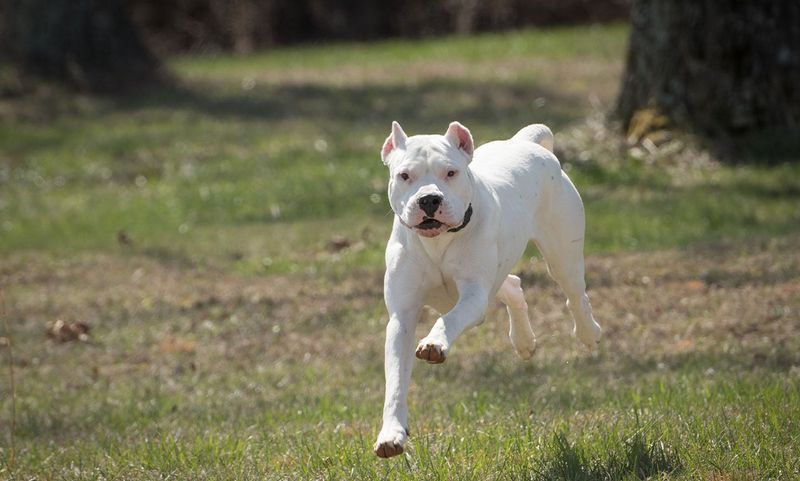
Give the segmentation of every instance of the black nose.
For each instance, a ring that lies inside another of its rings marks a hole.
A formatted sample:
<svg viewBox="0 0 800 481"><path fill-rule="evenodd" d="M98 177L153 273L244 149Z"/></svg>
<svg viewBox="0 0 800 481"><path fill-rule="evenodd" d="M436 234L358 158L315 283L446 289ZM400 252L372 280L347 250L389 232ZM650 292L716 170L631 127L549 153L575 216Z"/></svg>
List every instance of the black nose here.
<svg viewBox="0 0 800 481"><path fill-rule="evenodd" d="M418 203L420 207L429 217L433 217L436 212L440 206L443 199L442 196L430 194L419 198Z"/></svg>

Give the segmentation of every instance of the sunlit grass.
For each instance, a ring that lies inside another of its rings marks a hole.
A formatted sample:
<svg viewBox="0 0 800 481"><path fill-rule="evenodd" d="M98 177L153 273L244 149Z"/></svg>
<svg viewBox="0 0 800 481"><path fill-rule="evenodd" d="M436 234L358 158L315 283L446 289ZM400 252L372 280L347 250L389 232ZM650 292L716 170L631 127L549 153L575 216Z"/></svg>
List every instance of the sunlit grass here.
<svg viewBox="0 0 800 481"><path fill-rule="evenodd" d="M82 113L0 126L0 214L0 254L30 249L66 252L94 249L114 251L120 231L142 248L181 250L189 257L231 258L248 272L265 257L279 270L307 267L309 254L334 235L327 227L312 233L290 253L272 240L291 235L296 222L372 229L384 238L392 217L385 197L387 174L376 153L391 120L400 119L411 133L441 130L455 118L470 126L478 143L511 135L527 122L549 122L561 139L570 137L569 126L580 125L590 108L588 98L612 102L626 31L621 27L586 27L410 42L394 41L360 45L303 47L244 57L185 58L172 62L177 73L195 81L178 90L155 91L126 101L86 100ZM721 167L687 188L658 167L630 158L622 151L597 149L591 163L569 157L579 152L567 151L562 156L587 203L589 252L666 247L711 239L755 234L770 235L795 230L798 223L798 168ZM360 250L348 263L379 266L381 243L374 239ZM228 238L263 236L246 251L211 241L208 234L224 230ZM369 77L362 69L380 71L399 62L404 65L402 77ZM240 83L250 72L277 76L266 86ZM324 71L335 68L364 82L336 83ZM581 70L594 62L608 66ZM563 71L571 81L550 74Z"/></svg>
<svg viewBox="0 0 800 481"><path fill-rule="evenodd" d="M274 52L243 57L235 57L227 55L183 58L172 63L178 73L193 78L228 78L232 76L256 76L274 70L290 72L298 67L330 72L353 66L383 67L406 66L419 63L463 61L470 62L479 62L511 59L526 62L543 59L555 62L562 60L570 61L585 56L600 60L618 60L627 35L627 28L623 25L615 25L511 32L449 37L418 41L397 40L355 44L313 45L281 49Z"/></svg>

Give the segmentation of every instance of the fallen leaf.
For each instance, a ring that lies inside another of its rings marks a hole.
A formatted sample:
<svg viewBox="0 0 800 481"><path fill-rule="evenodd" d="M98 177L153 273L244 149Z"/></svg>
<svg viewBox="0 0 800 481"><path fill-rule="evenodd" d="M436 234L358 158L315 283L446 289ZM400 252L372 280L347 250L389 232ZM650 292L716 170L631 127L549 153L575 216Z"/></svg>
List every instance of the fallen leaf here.
<svg viewBox="0 0 800 481"><path fill-rule="evenodd" d="M126 246L131 246L133 243L131 239L127 233L123 230L119 230L116 235L117 242L121 245Z"/></svg>
<svg viewBox="0 0 800 481"><path fill-rule="evenodd" d="M46 332L47 336L55 341L60 343L72 341L80 341L85 342L89 339L88 334L90 327L88 324L81 322L68 323L60 319L57 320L47 325Z"/></svg>
<svg viewBox="0 0 800 481"><path fill-rule="evenodd" d="M688 290L695 291L703 291L707 289L707 284L703 280L695 279L685 281L684 285Z"/></svg>
<svg viewBox="0 0 800 481"><path fill-rule="evenodd" d="M162 341L159 345L159 349L164 353L192 353L196 352L197 342L195 341L178 338L173 336L169 336Z"/></svg>
<svg viewBox="0 0 800 481"><path fill-rule="evenodd" d="M695 344L693 340L689 339L681 339L674 344L674 351L677 353L684 353L689 352L694 350Z"/></svg>
<svg viewBox="0 0 800 481"><path fill-rule="evenodd" d="M347 248L353 243L348 239L342 236L335 236L329 240L327 246L327 250L330 252L338 252Z"/></svg>

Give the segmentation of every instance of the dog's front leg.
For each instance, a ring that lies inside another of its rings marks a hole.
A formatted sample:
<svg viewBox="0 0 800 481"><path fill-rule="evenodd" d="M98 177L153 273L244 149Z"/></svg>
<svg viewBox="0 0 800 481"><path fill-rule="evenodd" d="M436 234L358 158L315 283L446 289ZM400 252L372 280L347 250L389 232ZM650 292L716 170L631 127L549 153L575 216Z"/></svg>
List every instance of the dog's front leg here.
<svg viewBox="0 0 800 481"><path fill-rule="evenodd" d="M386 303L390 315L386 330L385 355L385 377L386 385L382 427L374 447L375 455L386 458L401 454L408 435L408 409L407 398L413 364L414 340L415 329L420 315L423 300L417 285L406 283L411 285L402 285L401 279L392 279L392 273L387 275L385 290Z"/></svg>
<svg viewBox="0 0 800 481"><path fill-rule="evenodd" d="M490 287L484 283L476 281L456 281L459 294L459 298L452 310L438 319L427 336L420 341L416 350L416 357L433 364L441 363L445 361L449 349L455 340L464 330L477 324L483 319L488 305Z"/></svg>

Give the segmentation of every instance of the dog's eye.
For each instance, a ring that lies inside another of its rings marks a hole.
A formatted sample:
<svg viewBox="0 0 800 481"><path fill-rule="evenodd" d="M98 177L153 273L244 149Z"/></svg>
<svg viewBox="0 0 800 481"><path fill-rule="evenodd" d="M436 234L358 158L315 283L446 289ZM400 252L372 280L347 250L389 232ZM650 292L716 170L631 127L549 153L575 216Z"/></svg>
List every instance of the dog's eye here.
<svg viewBox="0 0 800 481"><path fill-rule="evenodd" d="M399 174L399 177L404 181L410 180L409 179L410 177L408 173L402 172L404 173Z"/></svg>
<svg viewBox="0 0 800 481"><path fill-rule="evenodd" d="M457 172L454 170L449 170L447 173L447 177L453 177L455 176Z"/></svg>

